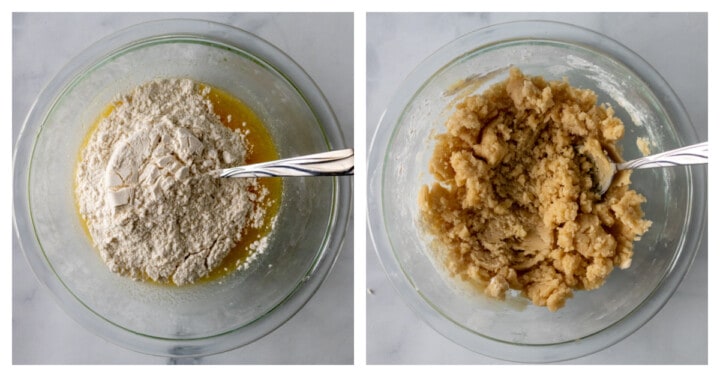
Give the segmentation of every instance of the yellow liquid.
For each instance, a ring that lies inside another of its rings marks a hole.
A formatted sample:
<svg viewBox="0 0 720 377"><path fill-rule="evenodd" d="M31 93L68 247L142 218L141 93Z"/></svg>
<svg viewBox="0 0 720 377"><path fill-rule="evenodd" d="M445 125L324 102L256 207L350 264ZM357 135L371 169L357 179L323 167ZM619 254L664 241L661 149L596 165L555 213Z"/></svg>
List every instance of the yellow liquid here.
<svg viewBox="0 0 720 377"><path fill-rule="evenodd" d="M248 106L230 94L218 88L207 86L211 89L207 96L213 105L213 112L218 115L223 125L231 129L240 129L245 136L246 143L248 148L246 152L246 164L258 163L278 159L279 155L276 147L269 133L262 122ZM262 202L257 203L264 211L263 225L259 228L244 228L239 240L224 259L221 264L204 277L197 280L196 283L207 282L220 278L233 272L248 259L252 251L250 245L268 235L272 229L273 220L279 210L282 194L282 178L258 178L258 185L251 191L267 189L268 193ZM105 108L90 128L82 144L81 151L84 150L91 136L103 119L107 118L115 109L119 103L112 103ZM92 239L86 222L80 215L79 206L76 200L76 210L81 220L82 226L88 237ZM175 285L171 282L156 282L165 285Z"/></svg>
<svg viewBox="0 0 720 377"><path fill-rule="evenodd" d="M225 91L211 87L207 98L212 102L214 112L219 116L224 125L234 130L239 128L243 133L248 132L245 136L248 148L246 155L246 164L264 162L278 159L279 155L276 147L269 133L259 118L248 106ZM280 206L282 193L282 178L258 178L258 187L267 189L269 193L260 205L265 211L263 226L258 229L248 227L244 228L241 239L225 258L222 263L207 276L199 280L199 282L214 280L235 271L239 265L243 264L251 254L250 244L268 235L272 228L272 221L278 212Z"/></svg>

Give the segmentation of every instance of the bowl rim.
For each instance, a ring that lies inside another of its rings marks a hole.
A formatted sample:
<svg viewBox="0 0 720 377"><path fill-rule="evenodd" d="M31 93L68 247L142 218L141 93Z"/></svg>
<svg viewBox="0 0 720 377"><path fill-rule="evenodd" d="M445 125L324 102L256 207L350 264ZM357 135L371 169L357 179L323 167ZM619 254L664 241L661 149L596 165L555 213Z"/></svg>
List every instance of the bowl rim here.
<svg viewBox="0 0 720 377"><path fill-rule="evenodd" d="M667 274L642 303L622 319L602 330L577 340L554 344L516 344L480 335L448 318L416 289L406 276L402 265L396 258L387 231L383 209L383 183L385 172L386 149L397 131L395 127L402 118L408 105L436 73L466 56L493 45L513 41L554 41L574 45L595 51L618 62L642 79L653 93L668 93L667 98L655 97L674 121L679 138L687 144L697 142L697 136L682 103L664 78L644 59L624 45L596 31L569 23L543 20L521 20L493 24L467 33L451 41L424 59L407 75L393 95L381 116L369 147L368 162L368 175L367 224L371 241L383 268L394 288L416 315L444 337L472 351L501 360L528 362L546 362L568 360L596 352L613 345L633 333L659 312L675 291L691 266L699 247L706 219L706 170L701 167L685 168L688 174L689 202L686 229L689 223L698 224L687 232L680 244L681 251L669 269L680 273Z"/></svg>
<svg viewBox="0 0 720 377"><path fill-rule="evenodd" d="M246 345L272 332L293 317L309 300L328 276L338 257L343 244L350 218L352 198L352 181L350 177L329 177L332 181L332 200L326 233L318 248L315 259L298 284L281 300L260 317L242 326L217 334L189 339L165 338L143 334L124 328L97 314L69 290L53 271L52 266L43 252L33 228L29 199L29 175L35 143L47 118L63 95L87 72L118 53L153 39L191 38L211 42L215 46L224 46L269 68L286 80L307 104L318 124L328 150L346 148L346 142L335 115L326 98L312 78L286 53L258 36L237 27L217 22L198 19L173 18L148 21L120 29L90 45L64 65L45 86L34 100L18 134L13 150L13 222L14 234L25 258L39 282L48 289L59 306L75 321L93 333L113 343L138 352L161 356L178 357L202 356L226 351Z"/></svg>

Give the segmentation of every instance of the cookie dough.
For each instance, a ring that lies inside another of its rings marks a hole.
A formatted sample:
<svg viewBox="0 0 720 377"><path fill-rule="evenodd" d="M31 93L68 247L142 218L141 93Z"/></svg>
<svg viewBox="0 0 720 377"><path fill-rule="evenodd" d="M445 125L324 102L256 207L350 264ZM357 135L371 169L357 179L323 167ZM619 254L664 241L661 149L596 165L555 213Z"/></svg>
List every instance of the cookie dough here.
<svg viewBox="0 0 720 377"><path fill-rule="evenodd" d="M630 188L630 171L623 171L618 174L607 192L602 197L594 190L593 175L595 167L583 150L599 146L614 160L620 160L616 142L623 136L624 127L609 105L596 106L597 96L593 91L574 88L565 81L547 81L540 77L526 77L516 68L512 68L506 81L494 85L482 94L466 97L446 123L447 132L439 135L429 168L437 182L422 188L419 194L420 216L425 228L441 246L436 249L450 273L481 288L489 296L503 299L509 289L518 290L535 304L556 312L577 289L594 289L601 286L614 267L625 268L630 267L634 241L647 231L652 223L644 218L641 206L646 198Z"/></svg>
<svg viewBox="0 0 720 377"><path fill-rule="evenodd" d="M650 147L650 143L648 138L642 137L638 137L636 140L636 144L638 149L641 153L644 156L648 156L651 154Z"/></svg>

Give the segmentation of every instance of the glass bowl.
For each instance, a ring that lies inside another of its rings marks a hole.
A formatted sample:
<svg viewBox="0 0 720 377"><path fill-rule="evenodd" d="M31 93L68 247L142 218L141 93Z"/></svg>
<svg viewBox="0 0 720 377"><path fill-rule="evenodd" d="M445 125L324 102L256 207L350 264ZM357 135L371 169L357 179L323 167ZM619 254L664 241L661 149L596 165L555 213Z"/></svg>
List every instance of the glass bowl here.
<svg viewBox="0 0 720 377"><path fill-rule="evenodd" d="M647 322L669 299L688 270L699 247L706 202L706 177L703 169L683 167L637 171L632 174L632 187L648 198L642 209L654 224L636 245L631 268L613 271L604 286L592 291L578 291L557 313L534 305L516 293L503 301L491 299L451 279L435 258L429 246L433 238L420 231L417 197L420 187L434 181L427 168L435 143L433 136L445 131L444 123L458 102L468 94L481 93L492 84L506 79L509 66L516 66L529 76L540 75L550 80L568 79L572 86L592 89L598 94L600 103L609 103L626 125L626 135L620 142L625 160L642 156L635 143L638 136L648 138L653 153L697 142L692 125L680 101L662 77L644 60L622 45L600 34L571 25L551 22L524 21L501 24L472 32L448 44L422 62L402 83L386 109L371 143L368 164L368 224L375 249L390 280L411 308L434 329L451 340L473 351L499 359L526 362L546 362L570 359L598 351L623 339Z"/></svg>
<svg viewBox="0 0 720 377"><path fill-rule="evenodd" d="M14 225L22 249L37 278L49 288L65 311L83 326L114 343L144 353L167 356L200 356L224 351L250 343L278 327L298 311L316 291L334 264L345 235L352 201L350 180L334 178L293 178L284 180L281 205L266 251L248 268L207 283L178 287L139 282L110 273L84 232L74 204L74 172L83 140L94 120L114 97L152 79L166 77L187 77L227 91L247 104L264 122L275 142L281 158L346 147L337 121L321 92L304 71L284 53L250 33L218 23L194 20L165 20L136 25L116 33L94 44L71 61L48 85L37 99L26 120L16 145L14 160Z"/></svg>

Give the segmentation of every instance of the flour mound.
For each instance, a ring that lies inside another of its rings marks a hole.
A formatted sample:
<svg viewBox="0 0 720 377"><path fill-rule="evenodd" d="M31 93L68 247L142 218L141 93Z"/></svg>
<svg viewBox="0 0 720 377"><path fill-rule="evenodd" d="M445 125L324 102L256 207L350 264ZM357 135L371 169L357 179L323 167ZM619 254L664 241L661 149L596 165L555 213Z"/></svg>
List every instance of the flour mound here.
<svg viewBox="0 0 720 377"><path fill-rule="evenodd" d="M263 209L259 203L265 195L255 179L218 179L206 174L210 171L244 164L247 146L242 134L231 130L222 124L207 96L209 90L188 79L159 79L142 85L117 100L114 111L100 122L82 153L78 168L76 193L81 214L104 261L112 271L138 280L149 279L181 285L191 283L218 267L241 236L245 227L262 227Z"/></svg>

